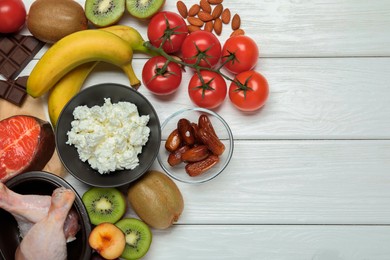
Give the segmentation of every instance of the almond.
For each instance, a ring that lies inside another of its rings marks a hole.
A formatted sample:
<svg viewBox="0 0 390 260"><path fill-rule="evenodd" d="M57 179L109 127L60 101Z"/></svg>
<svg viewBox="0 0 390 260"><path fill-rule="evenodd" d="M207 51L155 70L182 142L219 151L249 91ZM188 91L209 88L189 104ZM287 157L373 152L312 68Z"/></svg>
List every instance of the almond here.
<svg viewBox="0 0 390 260"><path fill-rule="evenodd" d="M221 35L222 29L222 20L220 18L216 18L218 19L215 19L214 24L214 30L217 35Z"/></svg>
<svg viewBox="0 0 390 260"><path fill-rule="evenodd" d="M245 35L245 33L243 29L236 29L238 30L234 30L231 34L230 37L241 35Z"/></svg>
<svg viewBox="0 0 390 260"><path fill-rule="evenodd" d="M188 17L187 20L190 24L196 26L200 27L203 26L204 22L200 19L196 17Z"/></svg>
<svg viewBox="0 0 390 260"><path fill-rule="evenodd" d="M213 30L214 25L212 21L209 21L205 23L204 30L210 32L214 31Z"/></svg>
<svg viewBox="0 0 390 260"><path fill-rule="evenodd" d="M201 10L198 14L198 18L204 22L207 22L213 20L213 16L209 13L202 11Z"/></svg>
<svg viewBox="0 0 390 260"><path fill-rule="evenodd" d="M177 4L176 2L177 9L179 13L184 19L187 18L188 12L187 7L183 1L177 1Z"/></svg>
<svg viewBox="0 0 390 260"><path fill-rule="evenodd" d="M208 0L209 3L213 5L221 4L223 1L224 0Z"/></svg>
<svg viewBox="0 0 390 260"><path fill-rule="evenodd" d="M219 5L216 5L212 12L212 17L215 19L220 17L222 13L223 9L223 5L221 4L217 4Z"/></svg>
<svg viewBox="0 0 390 260"><path fill-rule="evenodd" d="M224 24L228 24L230 22L231 14L229 9L227 8L225 8L222 13L221 16L222 21Z"/></svg>
<svg viewBox="0 0 390 260"><path fill-rule="evenodd" d="M188 16L192 17L193 16L197 15L200 10L200 6L197 4L192 5L191 7L188 11Z"/></svg>
<svg viewBox="0 0 390 260"><path fill-rule="evenodd" d="M237 14L235 14L232 19L232 21L231 26L232 30L236 30L240 28L241 20L239 15Z"/></svg>
<svg viewBox="0 0 390 260"><path fill-rule="evenodd" d="M188 25L187 28L189 33L191 33L197 31L201 29L199 26L192 25Z"/></svg>
<svg viewBox="0 0 390 260"><path fill-rule="evenodd" d="M201 9L205 12L209 13L210 14L212 9L211 6L207 0L201 0L199 6L200 4Z"/></svg>

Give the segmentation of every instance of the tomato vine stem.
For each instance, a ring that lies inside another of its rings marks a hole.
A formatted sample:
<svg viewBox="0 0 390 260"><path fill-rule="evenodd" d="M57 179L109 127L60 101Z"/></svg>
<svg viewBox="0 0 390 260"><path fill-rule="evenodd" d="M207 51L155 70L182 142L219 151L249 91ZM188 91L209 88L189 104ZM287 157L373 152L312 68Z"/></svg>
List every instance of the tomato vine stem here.
<svg viewBox="0 0 390 260"><path fill-rule="evenodd" d="M204 70L205 70L217 73L225 79L232 82L236 83L237 85L241 84L238 81L225 74L221 71L222 67L228 62L234 59L234 53L233 55L229 55L225 61L217 68L216 69L202 66L198 65L200 61L199 56L197 62L194 64L190 64L185 62L181 60L176 59L164 51L160 45L160 47L156 47L152 45L149 41L145 41L147 42L144 42L144 46L150 50L165 58L170 62L173 62L178 64L182 66L188 67L193 69L198 73L200 80L204 82L201 76L200 75L199 71Z"/></svg>

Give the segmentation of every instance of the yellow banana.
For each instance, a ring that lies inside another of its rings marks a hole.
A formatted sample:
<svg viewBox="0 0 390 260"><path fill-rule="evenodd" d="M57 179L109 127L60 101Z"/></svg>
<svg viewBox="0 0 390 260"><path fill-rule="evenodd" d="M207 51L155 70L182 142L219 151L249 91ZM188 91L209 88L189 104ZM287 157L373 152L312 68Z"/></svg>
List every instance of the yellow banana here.
<svg viewBox="0 0 390 260"><path fill-rule="evenodd" d="M141 35L137 30L132 27L124 25L114 25L112 26L106 27L99 29L102 30L107 31L115 34L120 37L127 42L128 42L135 53L144 53L153 56L157 55L156 53L150 50L143 45L145 41Z"/></svg>
<svg viewBox="0 0 390 260"><path fill-rule="evenodd" d="M84 64L77 67L62 77L54 86L48 96L48 112L52 124L54 127L63 108L70 99L79 92L86 79L98 62L90 62L85 64ZM130 26L120 25L109 26L101 29L115 34L123 39L130 45L134 52L139 52L151 55L155 55L152 51L143 46L144 40L138 31Z"/></svg>
<svg viewBox="0 0 390 260"><path fill-rule="evenodd" d="M92 61L102 61L111 63L122 68L129 78L131 86L138 87L140 83L133 70L131 63L133 55L132 49L127 42L116 35L107 31L95 30L84 30L73 33L63 38L50 47L46 53L41 58L33 69L27 81L27 93L33 97L40 97L56 84L62 77L73 69L82 64Z"/></svg>

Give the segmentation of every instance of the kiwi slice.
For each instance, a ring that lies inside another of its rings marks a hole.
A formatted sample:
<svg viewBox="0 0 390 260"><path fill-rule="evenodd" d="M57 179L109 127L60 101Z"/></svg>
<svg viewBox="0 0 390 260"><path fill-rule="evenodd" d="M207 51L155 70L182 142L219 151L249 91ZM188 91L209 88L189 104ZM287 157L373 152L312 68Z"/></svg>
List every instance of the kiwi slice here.
<svg viewBox="0 0 390 260"><path fill-rule="evenodd" d="M152 240L152 233L148 225L138 219L134 218L124 218L116 223L115 225L124 232L126 241L126 245L121 257L128 260L138 259L144 256L148 251L150 247Z"/></svg>
<svg viewBox="0 0 390 260"><path fill-rule="evenodd" d="M124 214L126 210L126 201L124 195L118 190L114 188L105 188L93 187L83 194L82 199L88 213L91 224L97 225L104 222L114 223L118 221Z"/></svg>
<svg viewBox="0 0 390 260"><path fill-rule="evenodd" d="M123 16L125 9L125 0L85 0L85 14L88 20L94 25L99 27L103 27L111 25L119 21L119 19Z"/></svg>
<svg viewBox="0 0 390 260"><path fill-rule="evenodd" d="M165 2L165 0L126 0L126 8L129 13L133 16L140 19L144 19L148 18L152 16L160 10L163 6Z"/></svg>

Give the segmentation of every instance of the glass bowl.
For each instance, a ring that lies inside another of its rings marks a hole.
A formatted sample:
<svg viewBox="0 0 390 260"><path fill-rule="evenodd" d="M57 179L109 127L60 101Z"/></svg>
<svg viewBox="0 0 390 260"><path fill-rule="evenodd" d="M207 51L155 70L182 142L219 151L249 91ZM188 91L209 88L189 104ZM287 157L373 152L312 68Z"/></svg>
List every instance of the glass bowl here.
<svg viewBox="0 0 390 260"><path fill-rule="evenodd" d="M183 109L169 116L161 126L161 133L162 141L157 158L160 165L167 174L174 179L186 183L203 183L211 180L218 176L227 166L231 159L233 153L234 143L233 136L230 128L224 119L216 113L208 109L195 107L195 108ZM171 166L168 162L168 157L170 153L165 147L165 142L172 131L177 128L178 121L183 118L187 119L191 122L198 123L199 116L203 114L208 116L219 138L225 146L225 150L223 154L219 156L219 162L206 172L197 176L191 176L187 174L185 169L186 163L183 162L175 166Z"/></svg>

